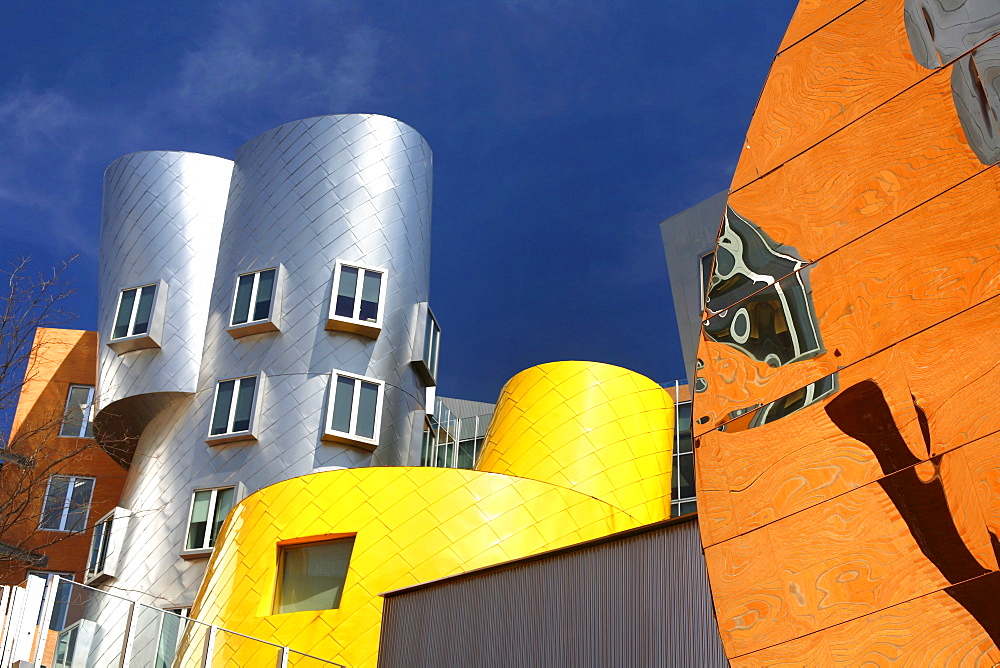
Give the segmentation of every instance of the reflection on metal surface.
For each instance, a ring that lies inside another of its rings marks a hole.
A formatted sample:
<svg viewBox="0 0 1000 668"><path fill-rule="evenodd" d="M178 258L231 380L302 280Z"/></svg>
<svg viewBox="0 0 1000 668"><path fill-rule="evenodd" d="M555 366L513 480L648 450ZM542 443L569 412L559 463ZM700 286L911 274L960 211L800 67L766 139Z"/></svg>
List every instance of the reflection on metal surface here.
<svg viewBox="0 0 1000 668"><path fill-rule="evenodd" d="M760 228L728 207L716 254L715 268L706 302L711 315L704 323L705 334L714 341L732 346L756 360L775 367L818 354L822 347L812 307L805 262L794 255L794 250L777 244Z"/></svg>
<svg viewBox="0 0 1000 668"><path fill-rule="evenodd" d="M838 392L838 374L834 373L818 380L765 405L758 404L745 408L732 411L728 417L729 421L719 426L717 430L733 433L769 424L816 403Z"/></svg>
<svg viewBox="0 0 1000 668"><path fill-rule="evenodd" d="M904 14L906 30L912 52L917 61L926 68L935 69L951 62L983 41L1000 32L1000 5L994 0L906 0Z"/></svg>
<svg viewBox="0 0 1000 668"><path fill-rule="evenodd" d="M1000 159L1000 40L985 41L1000 32L1000 5L993 0L906 0L905 25L911 51L918 62L931 70L958 60L953 65L951 82L953 98L966 140L983 164L993 164Z"/></svg>
<svg viewBox="0 0 1000 668"><path fill-rule="evenodd" d="M1000 40L995 39L978 48L955 63L952 72L952 92L955 105L966 139L980 161L984 164L992 164L1000 160L1000 124L997 117L1000 112Z"/></svg>

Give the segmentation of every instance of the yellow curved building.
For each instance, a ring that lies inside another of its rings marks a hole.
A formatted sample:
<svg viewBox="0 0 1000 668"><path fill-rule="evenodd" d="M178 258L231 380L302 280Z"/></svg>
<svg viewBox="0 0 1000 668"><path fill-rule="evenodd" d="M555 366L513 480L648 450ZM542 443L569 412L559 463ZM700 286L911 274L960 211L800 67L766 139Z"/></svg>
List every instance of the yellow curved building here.
<svg viewBox="0 0 1000 668"><path fill-rule="evenodd" d="M598 363L560 362L533 367L515 376L503 390L476 470L417 467L375 467L322 472L287 480L255 492L235 507L223 527L192 613L197 620L352 666L376 664L382 609L380 593L600 537L669 517L674 410L671 396L649 379L626 370ZM342 550L345 573L337 586L338 602L321 609L307 597L299 597L290 613L282 587L296 587L281 565L301 547L326 546ZM262 645L227 632L216 636L213 659L220 665L255 665ZM196 637L185 639L183 666L201 657Z"/></svg>

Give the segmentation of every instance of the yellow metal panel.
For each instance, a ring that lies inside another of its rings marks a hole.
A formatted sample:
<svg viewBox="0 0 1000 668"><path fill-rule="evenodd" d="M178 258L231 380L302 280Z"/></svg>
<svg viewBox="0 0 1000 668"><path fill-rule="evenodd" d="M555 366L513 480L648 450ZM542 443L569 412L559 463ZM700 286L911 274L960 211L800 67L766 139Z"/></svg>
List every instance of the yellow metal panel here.
<svg viewBox="0 0 1000 668"><path fill-rule="evenodd" d="M323 472L281 482L254 493L236 506L223 528L193 611L198 620L353 666L375 665L383 602L379 593L603 536L669 517L674 408L670 396L646 377L615 367L596 363L564 362L537 366L514 377L503 390L477 471L425 467L376 467ZM345 534L357 534L339 609L273 614L279 543L307 541ZM262 646L226 633L218 642L213 660L220 665L236 665ZM182 645L182 665L196 665L199 649L189 636Z"/></svg>

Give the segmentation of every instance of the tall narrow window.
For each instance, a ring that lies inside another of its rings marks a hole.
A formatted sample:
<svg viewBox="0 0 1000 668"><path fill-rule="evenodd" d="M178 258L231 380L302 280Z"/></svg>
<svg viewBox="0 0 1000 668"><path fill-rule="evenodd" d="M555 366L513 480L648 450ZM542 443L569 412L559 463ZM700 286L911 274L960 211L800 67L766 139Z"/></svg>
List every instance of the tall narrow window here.
<svg viewBox="0 0 1000 668"><path fill-rule="evenodd" d="M335 268L333 291L327 329L350 331L375 337L381 329L386 287L386 273L384 269L360 265L346 264L338 260Z"/></svg>
<svg viewBox="0 0 1000 668"><path fill-rule="evenodd" d="M45 578L45 585L42 595L42 601L46 597L55 577L59 576L60 580L57 588L48 629L58 632L62 630L65 626L70 603L74 577L72 573L40 571L30 571L26 574ZM39 617L36 623L40 623L43 610L39 610Z"/></svg>
<svg viewBox="0 0 1000 668"><path fill-rule="evenodd" d="M50 476L43 504L40 528L44 530L77 532L84 531L95 482L94 478L74 476Z"/></svg>
<svg viewBox="0 0 1000 668"><path fill-rule="evenodd" d="M274 610L275 614L304 611L337 609L340 605L354 544L354 536L329 541L280 546L278 588Z"/></svg>
<svg viewBox="0 0 1000 668"><path fill-rule="evenodd" d="M230 324L233 326L264 321L271 318L277 268L272 268L261 271L239 275L237 282Z"/></svg>
<svg viewBox="0 0 1000 668"><path fill-rule="evenodd" d="M88 583L101 575L114 576L120 542L119 537L113 534L116 528L116 516L121 516L121 521L125 521L124 510L116 509L106 515L94 526L88 563L85 579Z"/></svg>
<svg viewBox="0 0 1000 668"><path fill-rule="evenodd" d="M238 434L247 434L251 431L255 396L258 378L254 376L245 377L220 381L217 386L213 408L209 437L217 437Z"/></svg>
<svg viewBox="0 0 1000 668"><path fill-rule="evenodd" d="M199 550L213 548L222 524L234 505L235 493L234 487L215 489L201 490L195 491L192 501L187 538L185 546L185 550Z"/></svg>
<svg viewBox="0 0 1000 668"><path fill-rule="evenodd" d="M69 390L59 436L72 437L92 437L92 415L94 392L93 386L72 385Z"/></svg>
<svg viewBox="0 0 1000 668"><path fill-rule="evenodd" d="M156 288L155 283L122 291L119 298L115 321L111 338L118 339L147 334L149 330Z"/></svg>
<svg viewBox="0 0 1000 668"><path fill-rule="evenodd" d="M380 426L384 383L374 379L334 371L332 377L326 434L327 439L371 445L377 445Z"/></svg>
<svg viewBox="0 0 1000 668"><path fill-rule="evenodd" d="M438 355L440 343L440 329L433 315L428 311L428 316L426 320L423 357L430 373L433 378L436 378L438 361Z"/></svg>

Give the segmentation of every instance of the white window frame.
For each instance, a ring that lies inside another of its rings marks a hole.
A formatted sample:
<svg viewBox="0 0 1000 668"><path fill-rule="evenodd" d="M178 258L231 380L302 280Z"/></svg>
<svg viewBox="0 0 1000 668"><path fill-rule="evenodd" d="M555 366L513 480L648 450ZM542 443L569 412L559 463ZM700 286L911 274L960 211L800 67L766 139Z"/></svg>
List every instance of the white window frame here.
<svg viewBox="0 0 1000 668"><path fill-rule="evenodd" d="M113 314L107 341L107 345L119 355L134 351L160 347L166 315L166 305L168 289L168 284L162 280L158 280L125 287L119 290L115 309ZM140 299L136 298L133 303L126 336L114 337L114 331L125 291L138 290L152 286L153 294L147 331L143 333L132 333L134 328Z"/></svg>
<svg viewBox="0 0 1000 668"><path fill-rule="evenodd" d="M45 587L43 590L43 601L53 585L56 576L58 576L60 585L64 581L71 583L75 583L75 574L70 572L35 570L28 570L25 575L40 577L45 579ZM63 626L68 615L70 601L64 601L66 605L61 611L61 618L56 623L56 604L58 604L58 584L54 596L54 602L49 620L50 630L54 630L51 625L55 623L59 626ZM41 617L41 611L39 611L39 617ZM40 624L41 618L38 619Z"/></svg>
<svg viewBox="0 0 1000 668"><path fill-rule="evenodd" d="M93 501L93 497L96 486L96 478L91 476L69 475L50 475L46 485L45 493L43 497L39 521L39 530L75 533L81 533L86 530L89 514ZM83 528L75 532L65 528L69 515L74 485L76 480L90 480L94 483L92 487L83 521ZM64 478L69 479L66 495L64 499L60 515L59 528L48 528L41 525L46 517L45 508L52 482L57 478Z"/></svg>
<svg viewBox="0 0 1000 668"><path fill-rule="evenodd" d="M233 489L233 509L239 502L237 486L231 485L219 487L206 487L195 489L191 493L188 516L185 528L182 556L196 556L210 554L214 549L217 536L213 538L211 535L219 492L229 489ZM209 503L204 543L209 544L198 547L187 547L187 539L191 526L197 492L210 491L211 495Z"/></svg>
<svg viewBox="0 0 1000 668"><path fill-rule="evenodd" d="M380 334L383 323L389 273L387 269L338 259L335 264L326 329L352 332L375 338ZM336 305L343 267L359 269L359 280L356 287L354 311L352 317L336 315ZM375 321L360 320L361 298L363 287L364 271L379 272L381 276L377 313Z"/></svg>
<svg viewBox="0 0 1000 668"><path fill-rule="evenodd" d="M327 408L324 425L323 440L342 442L361 446L369 450L373 450L378 446L381 429L382 414L385 400L385 382L377 379L335 369L331 374L328 391ZM337 382L338 377L344 377L354 380L354 390L352 400L350 428L349 432L334 431L331 426L334 413ZM377 385L377 393L373 437L369 438L355 434L359 415L358 409L361 395L359 390L361 381Z"/></svg>
<svg viewBox="0 0 1000 668"><path fill-rule="evenodd" d="M117 570L117 562L123 542L124 524L127 520L128 511L117 506L94 524L91 540L90 549L87 554L87 563L84 580L85 584L90 584L98 580L116 576ZM107 530L101 537L108 536L102 542L101 550L104 554L97 556L100 563L100 569L95 571L90 570L92 566L91 559L93 552L94 542L98 536L98 527L107 523Z"/></svg>
<svg viewBox="0 0 1000 668"><path fill-rule="evenodd" d="M248 440L255 439L254 431L256 427L258 406L263 389L263 374L259 374L221 379L216 382L208 422L208 434L205 441L210 444L221 443L239 440ZM212 434L212 425L219 396L219 388L222 383L229 381L237 381L234 386L233 399L230 405L227 421L227 429L231 430L233 426L241 381L249 378L255 379L255 388L250 410L250 422L248 429L239 431L228 431L218 434Z"/></svg>
<svg viewBox="0 0 1000 668"><path fill-rule="evenodd" d="M284 273L284 266L280 263L275 265L241 273L237 275L233 284L233 293L230 307L228 325L226 330L229 335L235 339L260 333L280 331L280 321L282 286ZM252 317L259 286L261 274L271 270L275 272L272 288L270 311L266 318L234 324L235 311L237 302L239 282L243 276L254 275L250 298L248 317Z"/></svg>
<svg viewBox="0 0 1000 668"><path fill-rule="evenodd" d="M72 438L92 438L92 435L87 434L88 427L92 427L92 421L94 405L94 396L95 390L94 386L79 384L71 384L67 391L66 403L63 415L63 421L60 425L59 437ZM81 426L79 434L67 434L63 433L66 418L75 408L71 409L69 402L74 388L87 388L89 392L85 410L82 416Z"/></svg>
<svg viewBox="0 0 1000 668"><path fill-rule="evenodd" d="M413 356L411 363L427 387L435 387L440 353L441 329L427 302L422 302L417 305L417 315L412 346ZM428 407L432 404L428 402Z"/></svg>
<svg viewBox="0 0 1000 668"><path fill-rule="evenodd" d="M111 337L111 341L120 341L149 336L152 326L153 312L154 314L159 288L157 281L123 289L119 291L112 323ZM152 302L150 310L150 321L147 327L147 331L140 333L133 333L133 331L140 301L139 297L142 289L147 287L153 287L153 293ZM137 292L136 298L133 302L126 335L118 337L114 337L114 327L118 320L119 313L124 293L135 289Z"/></svg>

